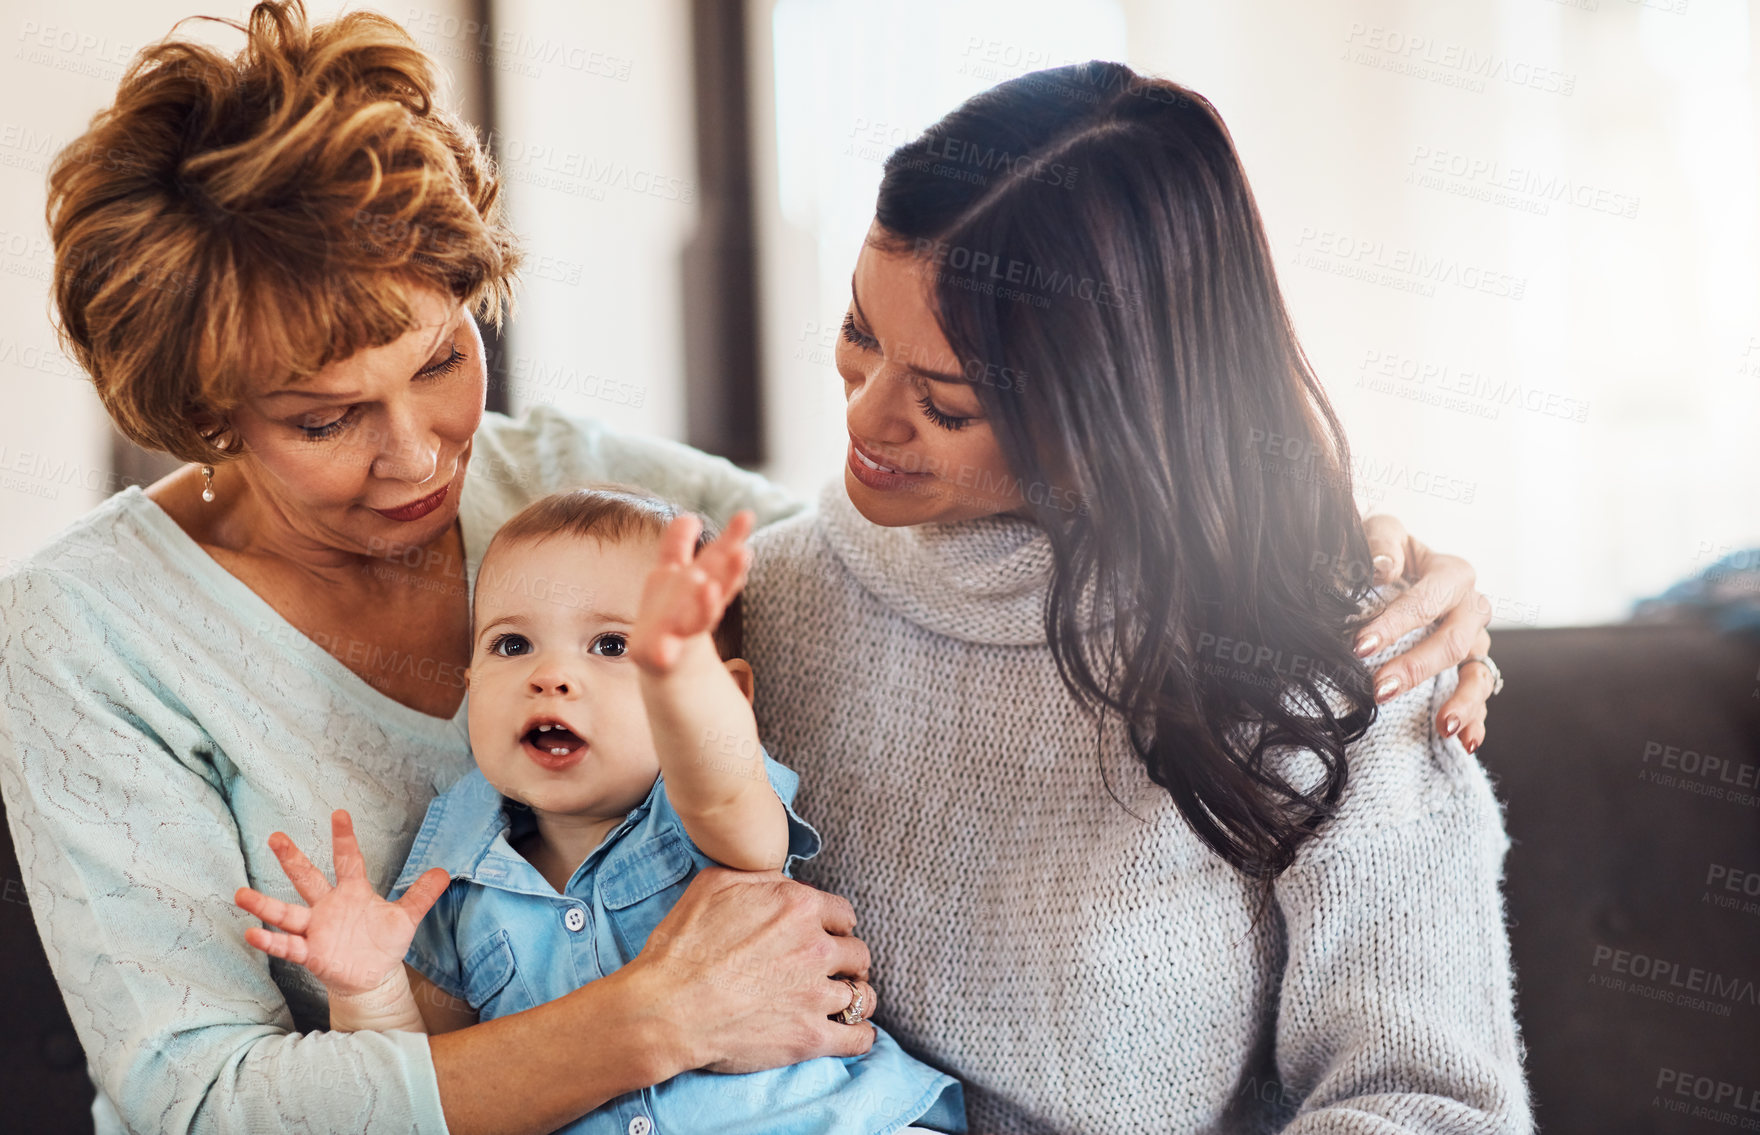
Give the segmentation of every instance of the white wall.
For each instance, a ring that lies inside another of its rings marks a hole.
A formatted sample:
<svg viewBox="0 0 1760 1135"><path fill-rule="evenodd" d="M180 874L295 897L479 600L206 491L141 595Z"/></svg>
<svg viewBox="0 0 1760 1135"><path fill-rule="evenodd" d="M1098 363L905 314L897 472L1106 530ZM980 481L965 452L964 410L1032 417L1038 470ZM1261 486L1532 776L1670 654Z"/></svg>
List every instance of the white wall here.
<svg viewBox="0 0 1760 1135"><path fill-rule="evenodd" d="M775 0L753 15L758 66L776 70L768 105L763 211L766 329L776 475L803 489L834 473L842 447L841 394L829 356L884 155L976 89L1037 67L1108 56L1192 86L1218 106L1244 157L1301 337L1347 426L1364 506L1395 513L1428 542L1472 559L1503 623L1577 623L1624 617L1631 601L1706 565L1722 550L1760 544L1760 227L1755 50L1760 28L1745 0L1241 0L1074 0L1047 6L992 0L874 4L845 0Z"/></svg>
<svg viewBox="0 0 1760 1135"><path fill-rule="evenodd" d="M0 240L0 383L6 412L0 415L0 570L9 566L107 494L109 451L103 414L84 374L58 351L48 315L48 285L53 263L43 214L47 168L56 150L76 135L112 90L133 48L165 31L184 5L147 0L131 8L25 1L8 5L2 28L6 37L0 76Z"/></svg>
<svg viewBox="0 0 1760 1135"><path fill-rule="evenodd" d="M645 432L681 437L684 429L681 253L698 217L688 10L685 0L531 0L497 4L493 34L501 130L495 142L506 178L510 216L528 251L517 320L510 332L511 391L516 408L541 402ZM408 20L424 44L445 58L450 42L436 38L423 17ZM414 16L414 9L392 8L400 18Z"/></svg>

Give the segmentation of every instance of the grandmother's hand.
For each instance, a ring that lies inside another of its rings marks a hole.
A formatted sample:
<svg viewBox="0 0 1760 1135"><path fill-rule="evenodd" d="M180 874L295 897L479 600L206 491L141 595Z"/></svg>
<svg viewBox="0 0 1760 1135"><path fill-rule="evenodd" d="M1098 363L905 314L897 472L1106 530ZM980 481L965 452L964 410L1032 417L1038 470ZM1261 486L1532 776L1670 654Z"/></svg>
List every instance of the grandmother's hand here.
<svg viewBox="0 0 1760 1135"><path fill-rule="evenodd" d="M849 977L863 990L865 1012L871 1013L875 994L867 982L870 958L867 946L852 935L856 917L848 901L771 872L750 872L708 867L693 880L629 966L672 1011L688 1067L727 1073L759 1071L821 1056L857 1056L869 1050L876 1036L871 1024L846 1025L829 1019L852 1002L851 988L837 977Z"/></svg>
<svg viewBox="0 0 1760 1135"><path fill-rule="evenodd" d="M1395 517L1380 515L1365 519L1375 585L1398 581L1406 586L1360 633L1354 648L1359 657L1369 656L1413 630L1436 623L1436 633L1381 667L1372 678L1378 702L1384 701L1473 656L1489 655L1491 604L1475 587L1476 574L1471 564L1459 557L1435 552L1410 535ZM1445 736L1459 735L1468 752L1474 752L1484 739L1487 703L1493 689L1492 673L1483 665L1462 668L1457 689L1437 713L1437 729Z"/></svg>

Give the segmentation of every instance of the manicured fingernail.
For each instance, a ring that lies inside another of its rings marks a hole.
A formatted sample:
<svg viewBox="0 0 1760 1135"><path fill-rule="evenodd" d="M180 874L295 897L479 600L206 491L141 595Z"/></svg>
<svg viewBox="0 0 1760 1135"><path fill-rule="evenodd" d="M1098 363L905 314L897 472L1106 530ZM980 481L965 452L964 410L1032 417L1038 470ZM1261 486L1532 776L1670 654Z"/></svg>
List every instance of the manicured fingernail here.
<svg viewBox="0 0 1760 1135"><path fill-rule="evenodd" d="M1453 736L1459 728L1459 723L1458 716L1452 714L1445 718L1443 729L1444 736Z"/></svg>
<svg viewBox="0 0 1760 1135"><path fill-rule="evenodd" d="M1391 677L1381 682L1375 689L1375 698L1378 703L1387 701L1398 692L1401 684L1397 677Z"/></svg>
<svg viewBox="0 0 1760 1135"><path fill-rule="evenodd" d="M1392 557L1382 554L1373 557L1371 561L1374 575L1380 577L1390 572L1393 565Z"/></svg>
<svg viewBox="0 0 1760 1135"><path fill-rule="evenodd" d="M1359 639L1354 649L1357 657L1365 657L1371 654L1379 647L1381 640L1379 634L1370 633Z"/></svg>
<svg viewBox="0 0 1760 1135"><path fill-rule="evenodd" d="M1475 753L1480 742L1477 739L1466 743L1465 748L1470 754Z"/></svg>

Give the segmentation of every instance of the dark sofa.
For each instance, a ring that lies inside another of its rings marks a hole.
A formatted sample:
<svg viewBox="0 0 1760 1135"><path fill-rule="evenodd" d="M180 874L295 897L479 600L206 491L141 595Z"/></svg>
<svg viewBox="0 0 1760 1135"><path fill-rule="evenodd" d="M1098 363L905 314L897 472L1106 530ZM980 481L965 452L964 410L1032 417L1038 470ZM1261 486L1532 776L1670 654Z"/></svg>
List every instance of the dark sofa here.
<svg viewBox="0 0 1760 1135"><path fill-rule="evenodd" d="M1554 1135L1614 1135L1760 1129L1760 784L1760 645L1689 625L1626 625L1583 629L1518 629L1495 634L1495 653L1509 684L1495 703L1489 739L1479 754L1497 781L1512 839L1507 888L1521 1017L1541 1129ZM80 1051L45 963L8 841L1 841L4 904L0 904L0 962L11 986L0 1029L0 1129L23 1132L88 1132L89 1088Z"/></svg>

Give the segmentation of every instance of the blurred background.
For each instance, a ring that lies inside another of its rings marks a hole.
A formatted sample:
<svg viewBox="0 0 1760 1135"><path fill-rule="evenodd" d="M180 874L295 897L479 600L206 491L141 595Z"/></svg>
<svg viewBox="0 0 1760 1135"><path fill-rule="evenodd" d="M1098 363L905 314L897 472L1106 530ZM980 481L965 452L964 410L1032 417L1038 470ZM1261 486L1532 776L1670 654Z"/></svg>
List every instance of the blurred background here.
<svg viewBox="0 0 1760 1135"><path fill-rule="evenodd" d="M1297 327L1350 432L1364 507L1396 514L1427 542L1471 558L1502 624L1580 625L1625 617L1635 600L1760 539L1760 443L1760 168L1755 10L1744 0L1265 0L1227 4L1178 0L555 0L386 4L449 72L456 104L481 125L506 171L513 219L531 253L518 316L497 348L495 396L514 410L536 402L699 443L808 493L839 470L845 439L831 345L885 155L972 93L1028 70L1102 56L1178 80L1208 96L1229 123L1255 188ZM13 562L111 491L157 471L118 447L81 373L57 352L47 313L43 178L49 159L108 100L132 52L194 11L241 17L243 0L7 0L0 119L0 373L12 408L0 422L0 557ZM209 24L196 33L223 45L231 33Z"/></svg>
<svg viewBox="0 0 1760 1135"><path fill-rule="evenodd" d="M1395 514L1427 542L1470 558L1497 617L1496 654L1508 678L1479 757L1495 778L1513 843L1505 886L1528 1066L1543 1131L1594 1134L1757 1129L1760 1105L1760 641L1689 621L1626 623L1635 602L1760 542L1760 80L1760 9L1740 0L462 0L383 6L446 68L453 104L478 125L505 172L512 218L530 253L517 317L491 346L491 405L514 411L540 403L694 443L766 472L804 496L840 473L846 436L832 347L885 156L975 91L1035 69L1103 56L1187 84L1217 105L1243 154L1301 339L1349 430L1362 506ZM132 54L194 11L241 18L245 0L0 0L0 383L0 571L118 488L157 478L164 464L117 440L81 372L57 351L48 313L44 178L51 159L110 98ZM0 917L0 961L13 979L0 1003L0 1094L17 1104L0 1129L80 1131L91 1096L82 1057L28 917ZM1760 629L1760 556L1718 579ZM25 913L21 874L0 860L0 899ZM229 48L238 38L221 24L187 30Z"/></svg>

